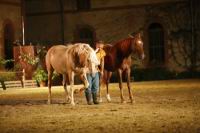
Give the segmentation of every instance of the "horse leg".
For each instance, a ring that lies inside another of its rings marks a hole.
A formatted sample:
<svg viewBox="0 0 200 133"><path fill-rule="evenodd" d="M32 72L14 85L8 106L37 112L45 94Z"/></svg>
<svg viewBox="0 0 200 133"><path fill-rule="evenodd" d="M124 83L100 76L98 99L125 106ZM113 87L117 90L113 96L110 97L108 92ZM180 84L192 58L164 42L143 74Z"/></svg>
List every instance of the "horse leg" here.
<svg viewBox="0 0 200 133"><path fill-rule="evenodd" d="M52 78L53 70L52 66L48 65L47 67L48 75L48 89L49 91L48 96L48 100L47 104L51 104L51 90Z"/></svg>
<svg viewBox="0 0 200 133"><path fill-rule="evenodd" d="M104 101L102 99L101 93L102 87L104 85L103 76L105 75L100 75L99 89L99 102L100 102Z"/></svg>
<svg viewBox="0 0 200 133"><path fill-rule="evenodd" d="M68 103L70 102L70 99L67 88L67 78L66 74L63 74L63 85L65 92L65 102Z"/></svg>
<svg viewBox="0 0 200 133"><path fill-rule="evenodd" d="M111 98L109 92L109 85L110 79L112 75L112 72L108 72L109 71L107 71L106 75L107 73L106 78L106 87L107 93L106 97L108 102L111 102Z"/></svg>
<svg viewBox="0 0 200 133"><path fill-rule="evenodd" d="M73 105L75 105L74 98L74 72L71 72L68 74L70 86L70 93L71 101L71 105L75 106Z"/></svg>
<svg viewBox="0 0 200 133"><path fill-rule="evenodd" d="M127 85L129 93L129 97L132 104L133 102L133 96L132 91L130 87L130 75L131 71L130 67L127 71Z"/></svg>
<svg viewBox="0 0 200 133"><path fill-rule="evenodd" d="M125 102L123 94L122 81L122 70L118 69L118 72L119 84L120 91L121 103L126 103L126 100Z"/></svg>
<svg viewBox="0 0 200 133"><path fill-rule="evenodd" d="M84 90L89 87L89 83L87 77L85 69L84 72L82 75L83 79L82 77L84 85Z"/></svg>

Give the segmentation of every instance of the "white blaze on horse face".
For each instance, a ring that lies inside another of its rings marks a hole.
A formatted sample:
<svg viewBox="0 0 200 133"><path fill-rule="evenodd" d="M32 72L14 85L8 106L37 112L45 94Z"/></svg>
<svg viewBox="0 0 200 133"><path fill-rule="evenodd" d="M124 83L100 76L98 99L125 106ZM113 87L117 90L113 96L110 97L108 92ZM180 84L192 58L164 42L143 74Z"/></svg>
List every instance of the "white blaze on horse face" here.
<svg viewBox="0 0 200 133"><path fill-rule="evenodd" d="M138 44L142 44L142 41L140 40L138 40Z"/></svg>
<svg viewBox="0 0 200 133"><path fill-rule="evenodd" d="M142 60L146 57L145 56L143 48L143 44L142 40L137 40L137 44L138 44L140 49L141 49L142 52L140 52L140 57Z"/></svg>

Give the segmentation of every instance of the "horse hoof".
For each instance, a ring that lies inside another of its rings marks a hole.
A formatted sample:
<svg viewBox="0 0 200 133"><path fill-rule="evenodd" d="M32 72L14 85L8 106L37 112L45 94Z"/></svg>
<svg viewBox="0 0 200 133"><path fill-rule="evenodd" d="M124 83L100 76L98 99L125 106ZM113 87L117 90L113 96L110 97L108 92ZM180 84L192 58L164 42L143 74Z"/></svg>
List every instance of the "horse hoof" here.
<svg viewBox="0 0 200 133"><path fill-rule="evenodd" d="M75 106L75 102L73 101L71 101L71 105L74 106Z"/></svg>
<svg viewBox="0 0 200 133"><path fill-rule="evenodd" d="M108 102L111 102L111 98L109 94L107 94L106 97Z"/></svg>
<svg viewBox="0 0 200 133"><path fill-rule="evenodd" d="M75 103L71 103L72 106L75 106Z"/></svg>
<svg viewBox="0 0 200 133"><path fill-rule="evenodd" d="M103 101L101 97L99 100L99 103L102 103Z"/></svg>

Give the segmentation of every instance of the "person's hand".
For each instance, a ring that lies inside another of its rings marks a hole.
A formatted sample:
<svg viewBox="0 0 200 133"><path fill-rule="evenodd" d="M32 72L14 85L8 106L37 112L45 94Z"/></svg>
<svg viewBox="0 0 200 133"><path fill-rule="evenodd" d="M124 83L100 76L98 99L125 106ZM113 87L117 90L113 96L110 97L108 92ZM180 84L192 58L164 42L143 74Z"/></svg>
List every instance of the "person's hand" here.
<svg viewBox="0 0 200 133"><path fill-rule="evenodd" d="M96 75L96 73L92 73L92 77L93 79Z"/></svg>

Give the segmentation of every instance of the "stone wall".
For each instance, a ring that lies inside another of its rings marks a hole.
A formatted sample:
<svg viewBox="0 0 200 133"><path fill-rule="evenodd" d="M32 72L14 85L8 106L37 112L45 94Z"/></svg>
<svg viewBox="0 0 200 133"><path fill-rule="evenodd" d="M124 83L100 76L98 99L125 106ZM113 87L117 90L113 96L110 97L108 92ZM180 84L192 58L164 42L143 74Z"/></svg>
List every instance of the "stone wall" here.
<svg viewBox="0 0 200 133"><path fill-rule="evenodd" d="M62 42L62 32L64 32L64 38L65 42L74 42L78 41L76 38L77 28L87 26L92 28L95 33L95 39L102 40L108 43L113 43L126 37L130 34L142 28L144 34L143 34L146 57L145 61L143 63L142 67L149 67L149 47L148 28L150 24L154 23L158 23L162 25L164 32L165 60L164 67L174 70L183 70L174 60L172 54L171 46L172 45L178 59L182 62L184 62L184 60L180 58L181 56L179 52L176 40L176 36L172 33L176 32L179 36L181 40L185 36L182 34L187 34L187 36L191 36L186 31L191 29L190 22L190 13L189 4L187 0L133 0L135 1L129 0L91 0L91 9L87 11L78 11L76 7L76 1L72 0L64 1L64 12L63 16L64 20L64 26L62 26L62 14L60 8L59 1L50 0L47 2L31 1L27 1L26 5L27 17L26 19L27 23L27 41L34 42L53 44L60 43ZM190 46L189 38L180 44ZM178 31L184 30L180 35Z"/></svg>
<svg viewBox="0 0 200 133"><path fill-rule="evenodd" d="M4 54L5 45L4 47L4 28L6 24L8 24L12 25L14 35L13 36L13 41L21 39L21 9L21 5L20 0L4 0L0 1L0 10L1 8L0 15L0 56L2 57L6 56Z"/></svg>

